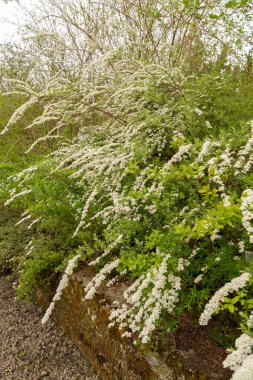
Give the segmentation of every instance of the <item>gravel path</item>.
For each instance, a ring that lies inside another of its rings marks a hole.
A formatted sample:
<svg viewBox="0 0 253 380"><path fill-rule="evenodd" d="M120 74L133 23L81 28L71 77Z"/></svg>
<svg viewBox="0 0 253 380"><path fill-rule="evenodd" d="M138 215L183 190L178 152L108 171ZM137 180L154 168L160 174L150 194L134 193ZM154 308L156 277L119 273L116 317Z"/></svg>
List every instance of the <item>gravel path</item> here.
<svg viewBox="0 0 253 380"><path fill-rule="evenodd" d="M46 380L95 380L96 378L89 364L76 348L57 327L51 320L43 327L40 322L43 315L42 310L34 306L26 304L22 302L17 303L14 299L15 295L11 284L6 281L3 277L0 277L0 380L37 380L41 379Z"/></svg>

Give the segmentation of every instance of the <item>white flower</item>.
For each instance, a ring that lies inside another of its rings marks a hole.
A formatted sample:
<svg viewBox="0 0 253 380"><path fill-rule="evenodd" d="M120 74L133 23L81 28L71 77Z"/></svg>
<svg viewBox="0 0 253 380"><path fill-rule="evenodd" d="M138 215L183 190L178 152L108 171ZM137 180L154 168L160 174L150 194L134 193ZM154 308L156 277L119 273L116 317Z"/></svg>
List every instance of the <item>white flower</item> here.
<svg viewBox="0 0 253 380"><path fill-rule="evenodd" d="M194 280L194 284L195 282L196 284L202 281L203 275L204 274L202 274L198 275Z"/></svg>
<svg viewBox="0 0 253 380"><path fill-rule="evenodd" d="M6 206L10 204L12 202L17 198L27 194L31 193L32 190L25 190L21 192L14 195L8 200L6 201L4 205Z"/></svg>
<svg viewBox="0 0 253 380"><path fill-rule="evenodd" d="M213 145L213 143L209 140L208 140L204 142L201 149L195 162L199 163L203 162L204 158L208 155L208 152L209 154L211 149Z"/></svg>
<svg viewBox="0 0 253 380"><path fill-rule="evenodd" d="M239 253L244 253L245 249L245 246L244 241L240 241L238 244L239 248Z"/></svg>
<svg viewBox="0 0 253 380"><path fill-rule="evenodd" d="M184 269L184 259L183 258L179 258L178 260L177 269L179 271L183 271Z"/></svg>
<svg viewBox="0 0 253 380"><path fill-rule="evenodd" d="M25 221L29 219L31 219L31 215L28 215L24 217L15 224L15 226L17 226L21 224Z"/></svg>
<svg viewBox="0 0 253 380"><path fill-rule="evenodd" d="M225 368L229 368L234 371L237 371L246 358L251 354L252 354L253 340L250 336L244 333L238 338L237 338L235 342L236 350L229 354L225 360L224 359L223 365Z"/></svg>
<svg viewBox="0 0 253 380"><path fill-rule="evenodd" d="M56 291L56 293L45 314L40 323L45 324L48 320L53 311L55 306L55 302L61 299L61 296L63 291L67 286L69 277L73 272L74 267L77 261L81 255L79 254L78 254L68 261L68 264L63 275Z"/></svg>
<svg viewBox="0 0 253 380"><path fill-rule="evenodd" d="M133 305L130 307L124 304L118 309L112 311L109 319L118 323L120 328L124 328L127 320L129 329L133 332L138 332L143 344L147 343L150 339L152 333L156 327L156 322L160 315L163 309L170 313L172 312L178 299L178 292L181 288L181 279L172 273L167 274L167 261L170 257L170 254L160 255L163 256L163 260L159 268L154 268L133 283L130 288L124 292L124 296L129 304ZM150 291L144 298L144 290L151 287ZM171 288L166 287L169 283ZM180 260L179 266L182 262Z"/></svg>
<svg viewBox="0 0 253 380"><path fill-rule="evenodd" d="M217 234L220 232L219 229L215 229L213 232L213 234L211 236L211 240L214 241L222 237L220 236L222 235Z"/></svg>
<svg viewBox="0 0 253 380"><path fill-rule="evenodd" d="M113 242L108 246L107 250L103 251L105 252L93 261L88 264L90 266L98 264L102 258L106 257L122 240L123 236L122 234L116 238L114 242Z"/></svg>
<svg viewBox="0 0 253 380"><path fill-rule="evenodd" d="M236 370L231 379L232 380L252 380L253 372L253 354L249 355L248 355L246 359L243 361L241 367Z"/></svg>
<svg viewBox="0 0 253 380"><path fill-rule="evenodd" d="M251 125L251 136L248 140L246 144L238 153L238 158L235 164L234 163L234 168L239 169L235 171L235 175L237 175L241 173L247 173L250 169L253 163L253 158L251 153L253 148L253 128ZM247 162L247 158L248 156L248 160Z"/></svg>
<svg viewBox="0 0 253 380"><path fill-rule="evenodd" d="M41 216L40 218L38 218L34 220L29 224L28 229L29 230L30 229L37 223L41 220Z"/></svg>
<svg viewBox="0 0 253 380"><path fill-rule="evenodd" d="M167 171L169 170L173 163L180 162L189 152L192 147L192 144L187 144L189 145L180 146L177 153L164 165L163 169Z"/></svg>
<svg viewBox="0 0 253 380"><path fill-rule="evenodd" d="M218 290L211 299L210 299L200 317L199 321L200 325L207 325L210 319L219 306L219 303L223 301L225 296L229 295L229 293L242 289L246 284L249 280L251 276L250 273L245 272L240 276L235 278Z"/></svg>
<svg viewBox="0 0 253 380"><path fill-rule="evenodd" d="M242 213L242 223L249 236L250 240L250 243L253 243L253 227L252 223L253 219L253 191L250 189L248 189L243 192L242 197L242 204L240 208L240 209Z"/></svg>
<svg viewBox="0 0 253 380"><path fill-rule="evenodd" d="M29 100L18 108L13 114L9 120L7 124L4 129L0 132L0 135L4 135L5 134L9 131L9 127L14 124L22 117L26 110L32 106L34 104L38 102L38 99L34 96L32 96Z"/></svg>
<svg viewBox="0 0 253 380"><path fill-rule="evenodd" d="M78 231L82 228L85 223L84 221L89 209L90 205L96 196L97 195L97 191L96 189L92 191L88 198L82 211L81 219L73 235L73 237L77 235Z"/></svg>
<svg viewBox="0 0 253 380"><path fill-rule="evenodd" d="M96 290L106 278L106 275L110 273L117 267L119 263L119 259L117 259L107 264L93 277L93 279L86 285L85 290L86 294L84 298L84 300L89 300L93 298L96 292Z"/></svg>
<svg viewBox="0 0 253 380"><path fill-rule="evenodd" d="M194 110L195 113L199 116L201 116L203 113L203 111L196 107Z"/></svg>
<svg viewBox="0 0 253 380"><path fill-rule="evenodd" d="M42 325L46 323L49 319L51 314L52 314L53 311L55 306L55 302L51 302L43 317L41 321Z"/></svg>

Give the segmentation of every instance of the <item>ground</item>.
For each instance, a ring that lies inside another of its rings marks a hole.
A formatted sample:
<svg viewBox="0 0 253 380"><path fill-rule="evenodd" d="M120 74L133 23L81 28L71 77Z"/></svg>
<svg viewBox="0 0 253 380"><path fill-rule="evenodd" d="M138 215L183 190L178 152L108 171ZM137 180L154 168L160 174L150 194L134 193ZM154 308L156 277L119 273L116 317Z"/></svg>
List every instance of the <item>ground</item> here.
<svg viewBox="0 0 253 380"><path fill-rule="evenodd" d="M1 344L0 353L0 380L37 380L41 379L50 380L93 380L97 379L89 364L73 344L65 336L51 320L44 326L41 325L41 320L43 313L41 309L32 305L28 305L23 302L16 302L12 284L2 276L0 279L0 340Z"/></svg>

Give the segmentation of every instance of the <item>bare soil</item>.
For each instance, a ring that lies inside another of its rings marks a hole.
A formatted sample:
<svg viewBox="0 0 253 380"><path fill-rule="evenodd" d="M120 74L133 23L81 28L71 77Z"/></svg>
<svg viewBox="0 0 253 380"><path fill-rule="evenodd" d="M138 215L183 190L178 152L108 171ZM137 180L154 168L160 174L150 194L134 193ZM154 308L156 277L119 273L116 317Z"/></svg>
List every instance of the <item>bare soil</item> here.
<svg viewBox="0 0 253 380"><path fill-rule="evenodd" d="M227 380L231 378L232 374L230 370L224 368L222 364L227 355L226 349L209 337L208 332L211 328L210 326L206 327L197 326L194 322L193 318L186 314L181 318L179 327L175 333L174 337L177 349L183 357L185 362L189 368L197 369L199 371L206 374L209 379L216 380Z"/></svg>
<svg viewBox="0 0 253 380"><path fill-rule="evenodd" d="M97 379L96 375L87 361L74 345L65 336L51 320L44 326L40 325L43 314L42 310L36 306L15 301L15 293L10 282L7 282L5 278L1 275L0 280L0 380L38 380L42 379L47 380L93 380Z"/></svg>

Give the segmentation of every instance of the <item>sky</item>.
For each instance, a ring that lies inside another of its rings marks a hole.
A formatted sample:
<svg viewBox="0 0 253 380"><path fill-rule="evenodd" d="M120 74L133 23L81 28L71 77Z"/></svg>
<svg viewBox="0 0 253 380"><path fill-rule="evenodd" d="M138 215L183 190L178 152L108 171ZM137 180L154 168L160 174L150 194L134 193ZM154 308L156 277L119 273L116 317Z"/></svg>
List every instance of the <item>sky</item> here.
<svg viewBox="0 0 253 380"><path fill-rule="evenodd" d="M6 3L2 0L0 0L0 43L2 43L6 41L16 39L17 37L17 25L16 27L17 22L22 22L22 16L18 5L15 0L9 1ZM30 3L35 3L36 1L37 0L30 1L32 0L20 0L20 3L26 5Z"/></svg>

